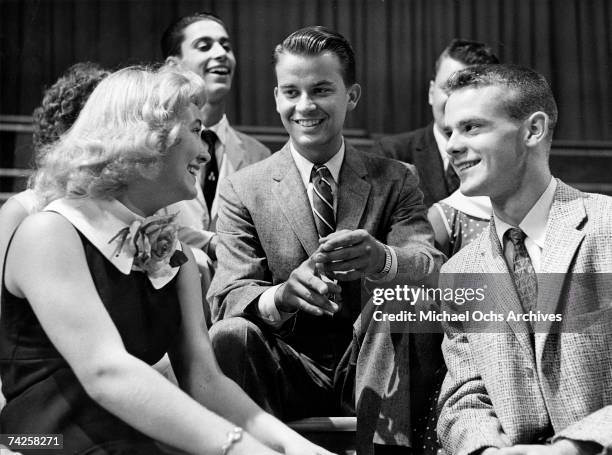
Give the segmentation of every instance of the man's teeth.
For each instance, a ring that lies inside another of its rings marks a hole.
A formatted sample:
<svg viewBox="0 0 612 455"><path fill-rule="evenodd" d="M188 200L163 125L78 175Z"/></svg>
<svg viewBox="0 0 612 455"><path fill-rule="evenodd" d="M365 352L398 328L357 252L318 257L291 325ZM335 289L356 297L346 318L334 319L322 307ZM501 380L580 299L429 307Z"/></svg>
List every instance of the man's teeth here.
<svg viewBox="0 0 612 455"><path fill-rule="evenodd" d="M224 67L214 67L216 68L209 69L208 72L211 73L222 75L226 75L229 74L229 69Z"/></svg>
<svg viewBox="0 0 612 455"><path fill-rule="evenodd" d="M458 166L459 170L462 171L472 167L478 164L479 164L480 161L478 160L476 161L474 161L466 162Z"/></svg>
<svg viewBox="0 0 612 455"><path fill-rule="evenodd" d="M310 127L315 126L322 122L323 121L319 119L315 119L313 120L309 119L307 120L295 120L297 121L295 122L304 127Z"/></svg>
<svg viewBox="0 0 612 455"><path fill-rule="evenodd" d="M190 165L189 167L188 165L188 172L193 175L196 176L198 173L200 168L197 166Z"/></svg>

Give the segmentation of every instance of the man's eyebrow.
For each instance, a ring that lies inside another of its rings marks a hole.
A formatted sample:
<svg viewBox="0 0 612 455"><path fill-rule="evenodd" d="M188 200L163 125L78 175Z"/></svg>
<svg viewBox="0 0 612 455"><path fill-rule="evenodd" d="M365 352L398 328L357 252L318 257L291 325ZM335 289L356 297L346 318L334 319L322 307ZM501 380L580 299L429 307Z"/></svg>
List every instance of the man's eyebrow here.
<svg viewBox="0 0 612 455"><path fill-rule="evenodd" d="M331 86L335 85L333 81L325 80L321 80L323 81L319 81L314 84L315 87L324 86Z"/></svg>
<svg viewBox="0 0 612 455"><path fill-rule="evenodd" d="M488 124L491 122L489 119L482 117L469 117L471 118L464 119L459 121L456 125L458 127L462 127L469 124L475 123Z"/></svg>
<svg viewBox="0 0 612 455"><path fill-rule="evenodd" d="M204 42L209 43L215 41L214 37L208 36L202 36L195 38L192 42L192 46L194 46L200 43L200 42ZM230 38L226 36L221 37L217 40L221 43L226 43L231 42Z"/></svg>
<svg viewBox="0 0 612 455"><path fill-rule="evenodd" d="M196 45L200 42L204 41L205 42L210 42L214 40L211 37L207 36L201 36L196 38L192 41L192 45Z"/></svg>
<svg viewBox="0 0 612 455"><path fill-rule="evenodd" d="M335 86L334 81L323 80L317 82L313 84L310 88L328 87L332 86L331 87ZM281 89L294 88L295 84L291 83L287 83L285 84L280 84L277 86Z"/></svg>

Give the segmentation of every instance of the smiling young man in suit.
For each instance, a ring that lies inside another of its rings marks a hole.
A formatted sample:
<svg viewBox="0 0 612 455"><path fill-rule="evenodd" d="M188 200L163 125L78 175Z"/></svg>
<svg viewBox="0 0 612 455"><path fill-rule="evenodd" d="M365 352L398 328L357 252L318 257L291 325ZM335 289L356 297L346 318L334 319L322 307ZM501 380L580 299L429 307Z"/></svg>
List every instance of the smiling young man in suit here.
<svg viewBox="0 0 612 455"><path fill-rule="evenodd" d="M258 404L285 420L311 416L357 414L363 453L372 453L373 442L390 444L404 450L411 444L408 378L404 376L396 394L392 382L400 371L410 371L404 349L387 336L367 332L368 321L357 322L361 309L364 276L372 284L399 276L413 283L435 282L443 256L431 246L433 237L414 175L403 164L356 150L344 141L342 130L347 113L356 108L362 90L355 80L355 63L352 48L343 36L319 26L297 30L276 47L274 54L277 85L274 90L277 110L290 137L289 143L271 157L230 177L221 185L218 230L220 236L219 267L209 292L215 321L210 333L222 370L239 383ZM439 342L430 355L438 360ZM368 345L368 355L361 349L362 343ZM424 361L424 369L435 362ZM380 421L386 426L378 433Z"/></svg>
<svg viewBox="0 0 612 455"><path fill-rule="evenodd" d="M458 39L453 39L436 60L433 77L429 82L428 99L432 109L433 122L422 128L412 131L384 137L379 140L373 147L374 151L384 156L416 165L420 179L419 185L424 194L424 202L428 207L450 195L458 188L459 180L453 169L449 164L446 154L446 137L443 132L444 118L444 107L447 97L445 86L448 79L454 72L474 64L498 63L498 59L487 45L481 42Z"/></svg>
<svg viewBox="0 0 612 455"><path fill-rule="evenodd" d="M448 370L441 394L438 433L445 449L452 454L553 455L608 453L612 448L612 289L609 278L612 271L612 197L581 192L552 177L548 165L553 130L557 120L557 106L545 78L531 69L507 65L485 65L469 67L455 74L449 82L445 116L449 159L461 178L461 191L468 196L490 196L494 212L489 228L445 264L440 277L440 288L452 287L467 274L478 274L496 282L495 291L488 291L478 310L498 312L504 319L486 333L464 323L447 323L443 350ZM561 320L539 323L537 315L561 315ZM528 320L511 318L509 314L528 315Z"/></svg>

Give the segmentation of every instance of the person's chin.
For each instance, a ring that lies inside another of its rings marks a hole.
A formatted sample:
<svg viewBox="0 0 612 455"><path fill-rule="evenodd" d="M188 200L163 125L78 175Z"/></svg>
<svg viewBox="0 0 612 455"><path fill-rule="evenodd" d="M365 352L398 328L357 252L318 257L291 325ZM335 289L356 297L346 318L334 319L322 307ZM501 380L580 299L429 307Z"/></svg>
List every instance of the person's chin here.
<svg viewBox="0 0 612 455"><path fill-rule="evenodd" d="M323 142L320 137L315 135L299 134L297 137L297 144L302 147L307 149L311 149L319 147Z"/></svg>
<svg viewBox="0 0 612 455"><path fill-rule="evenodd" d="M206 88L207 96L207 100L210 102L218 102L222 100L227 96L231 89L231 81L230 79L227 83L216 81L207 83L207 90Z"/></svg>
<svg viewBox="0 0 612 455"><path fill-rule="evenodd" d="M186 186L183 190L180 195L181 199L179 200L189 200L194 199L197 195L197 191L194 185L186 185Z"/></svg>
<svg viewBox="0 0 612 455"><path fill-rule="evenodd" d="M462 180L459 189L463 195L471 197L480 196L488 196L485 185L481 182L477 182L466 179L466 181Z"/></svg>

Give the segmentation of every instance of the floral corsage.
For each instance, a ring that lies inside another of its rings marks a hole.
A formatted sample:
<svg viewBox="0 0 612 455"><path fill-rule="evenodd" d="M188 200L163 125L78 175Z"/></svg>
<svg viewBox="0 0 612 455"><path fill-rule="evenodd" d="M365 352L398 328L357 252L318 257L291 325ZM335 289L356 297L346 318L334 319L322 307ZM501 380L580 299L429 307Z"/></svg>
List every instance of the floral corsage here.
<svg viewBox="0 0 612 455"><path fill-rule="evenodd" d="M176 248L178 244L177 237L178 226L175 222L176 214L156 215L132 222L132 224L120 230L109 242L110 243L118 239L119 243L115 254L118 255L123 249L135 258L131 270L143 271L153 278L163 277L171 274L171 268L178 267L187 261L185 254Z"/></svg>

